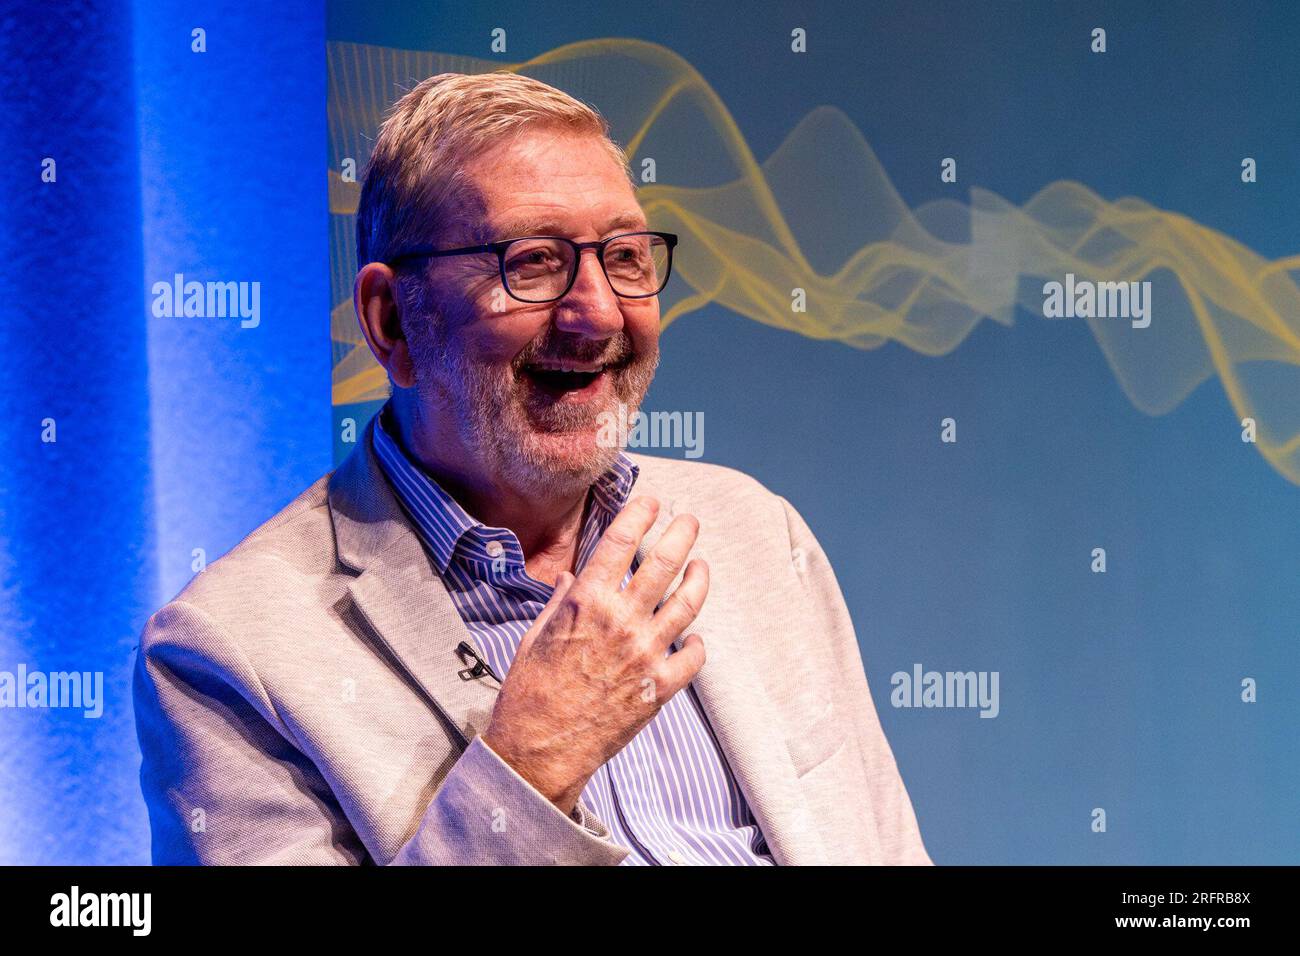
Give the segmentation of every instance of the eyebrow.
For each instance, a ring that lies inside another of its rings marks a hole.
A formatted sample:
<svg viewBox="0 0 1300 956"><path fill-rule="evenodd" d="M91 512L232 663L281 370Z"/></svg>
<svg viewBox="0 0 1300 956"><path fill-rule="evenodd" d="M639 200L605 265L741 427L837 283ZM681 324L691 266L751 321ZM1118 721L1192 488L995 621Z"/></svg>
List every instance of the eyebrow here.
<svg viewBox="0 0 1300 956"><path fill-rule="evenodd" d="M484 242L494 241L495 238L505 239L533 235L565 235L564 228L553 219L537 218L523 218L512 220L507 220L498 225L485 226ZM614 217L606 222L602 233L607 233L619 229L642 231L647 229L645 217L640 213L625 212Z"/></svg>

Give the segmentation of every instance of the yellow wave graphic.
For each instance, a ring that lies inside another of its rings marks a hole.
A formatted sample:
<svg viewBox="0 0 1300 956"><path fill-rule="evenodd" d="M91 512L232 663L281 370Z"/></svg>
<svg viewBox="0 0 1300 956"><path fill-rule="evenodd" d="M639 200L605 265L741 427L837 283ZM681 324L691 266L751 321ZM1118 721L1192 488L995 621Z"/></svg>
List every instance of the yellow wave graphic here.
<svg viewBox="0 0 1300 956"><path fill-rule="evenodd" d="M1300 299L1293 273L1300 271L1300 255L1270 261L1215 230L1131 196L1110 202L1076 181L1052 182L1021 207L974 186L968 203L943 199L912 209L901 199L867 141L840 110L822 106L803 118L768 159L758 163L726 107L692 65L665 47L627 38L572 43L520 64L331 42L329 52L332 223L334 403L383 399L387 386L357 330L349 298L356 267L353 234L357 187L338 177L345 156L362 164L388 105L422 78L445 71L472 73L507 69L533 76L598 105L639 174L647 156L667 183L644 184L638 194L654 228L679 232L689 253L674 260L674 280L662 296L664 326L712 302L775 328L868 350L893 340L927 356L941 356L954 350L984 317L1011 326L1017 305L1036 317L1042 315L1044 281L1151 282L1152 322L1140 330L1121 318L1066 319L1086 323L1133 406L1153 416L1167 413L1210 376L1218 375L1238 418L1257 422L1257 449L1287 479L1300 485ZM792 309L794 289L804 289L806 312ZM1237 434L1238 422L1227 422L1225 434Z"/></svg>

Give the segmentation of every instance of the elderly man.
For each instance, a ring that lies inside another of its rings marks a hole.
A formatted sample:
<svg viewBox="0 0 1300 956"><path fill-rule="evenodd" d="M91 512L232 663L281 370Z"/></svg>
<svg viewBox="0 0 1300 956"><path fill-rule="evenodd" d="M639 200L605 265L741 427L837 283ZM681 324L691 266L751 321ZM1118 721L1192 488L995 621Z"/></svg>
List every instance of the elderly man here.
<svg viewBox="0 0 1300 956"><path fill-rule="evenodd" d="M619 150L598 113L559 91L522 75L434 76L403 96L380 130L360 197L355 308L369 346L392 380L392 396L347 460L200 575L147 623L137 663L135 697L155 862L454 864L929 864L911 805L875 712L849 616L825 555L794 508L747 476L719 466L629 454L598 437L602 413L639 406L658 364L659 294L669 277L677 236L650 230Z"/></svg>

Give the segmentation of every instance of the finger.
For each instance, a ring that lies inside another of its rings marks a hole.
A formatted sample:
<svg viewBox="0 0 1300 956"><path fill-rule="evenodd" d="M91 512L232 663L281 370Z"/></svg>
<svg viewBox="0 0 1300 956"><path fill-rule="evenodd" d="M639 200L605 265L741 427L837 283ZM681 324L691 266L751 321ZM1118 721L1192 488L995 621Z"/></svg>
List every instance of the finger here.
<svg viewBox="0 0 1300 956"><path fill-rule="evenodd" d="M709 587L709 566L699 558L689 561L681 583L653 616L652 625L657 631L661 642L665 647L674 640L695 620L703 606Z"/></svg>
<svg viewBox="0 0 1300 956"><path fill-rule="evenodd" d="M664 680L661 686L665 701L684 687L693 679L707 660L703 641L699 634L693 633L685 638L680 649L668 656L664 663Z"/></svg>
<svg viewBox="0 0 1300 956"><path fill-rule="evenodd" d="M630 501L616 516L604 532L593 553L581 573L582 583L618 589L644 536L653 524L658 514L659 504L656 499L646 496L638 496Z"/></svg>
<svg viewBox="0 0 1300 956"><path fill-rule="evenodd" d="M692 515L684 514L675 518L655 546L641 563L632 578L625 593L648 613L659 603L668 587L677 576L698 536L699 528L698 520Z"/></svg>

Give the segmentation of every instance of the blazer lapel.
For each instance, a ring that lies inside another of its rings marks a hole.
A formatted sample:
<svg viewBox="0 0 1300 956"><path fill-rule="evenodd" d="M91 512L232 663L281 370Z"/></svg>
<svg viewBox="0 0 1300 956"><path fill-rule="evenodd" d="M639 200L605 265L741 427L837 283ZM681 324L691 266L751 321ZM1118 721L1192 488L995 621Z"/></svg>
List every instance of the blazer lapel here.
<svg viewBox="0 0 1300 956"><path fill-rule="evenodd" d="M814 865L826 862L821 840L807 805L781 728L785 726L755 666L747 644L747 636L736 624L747 619L746 608L737 606L733 596L712 589L699 616L688 630L700 633L706 645L706 663L691 682L725 757L777 863L784 865ZM674 504L667 491L639 478L633 493L653 495L661 501L661 513L637 552L641 561L674 518Z"/></svg>
<svg viewBox="0 0 1300 956"><path fill-rule="evenodd" d="M330 478L328 494L340 562L361 573L349 587L353 608L365 623L381 654L465 746L486 728L499 686L490 675L468 679L461 676L467 665L456 649L464 641L481 657L438 573L383 475L370 444L376 420L372 418L359 444Z"/></svg>

